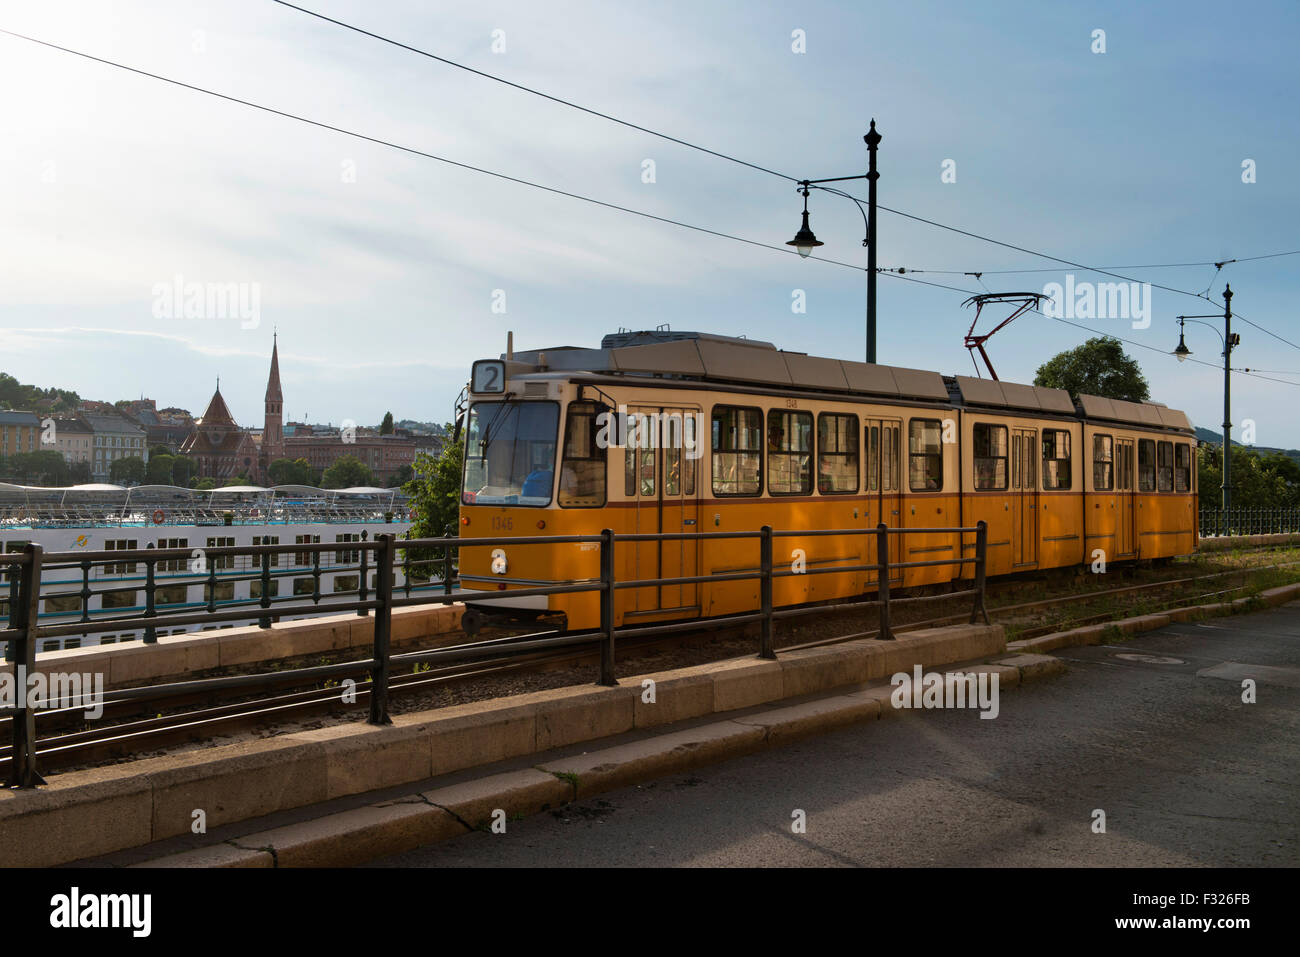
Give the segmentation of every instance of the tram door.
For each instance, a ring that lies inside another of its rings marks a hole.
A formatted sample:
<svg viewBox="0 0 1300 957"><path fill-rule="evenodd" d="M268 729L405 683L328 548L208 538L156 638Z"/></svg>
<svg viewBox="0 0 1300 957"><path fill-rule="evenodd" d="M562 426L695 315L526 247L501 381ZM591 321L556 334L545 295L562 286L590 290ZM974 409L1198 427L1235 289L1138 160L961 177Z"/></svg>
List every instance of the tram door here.
<svg viewBox="0 0 1300 957"><path fill-rule="evenodd" d="M698 492L703 434L698 410L663 407L634 407L629 409L629 419L635 416L636 426L630 425L624 456L624 492L634 500L634 530L638 533L667 533L695 535L699 530ZM625 573L636 579L693 577L698 574L698 539L687 539L630 543L624 547L631 551L631 568L624 564ZM630 615L681 610L682 615L698 614L699 583L627 589Z"/></svg>
<svg viewBox="0 0 1300 957"><path fill-rule="evenodd" d="M1013 566L1031 566L1037 564L1038 522L1037 443L1037 431L1032 429L1014 429L1012 435L1012 528Z"/></svg>
<svg viewBox="0 0 1300 957"><path fill-rule="evenodd" d="M865 426L864 443L866 466L865 489L868 499L867 526L872 527L881 522L892 528L902 526L900 485L901 439L901 420L879 419L867 419ZM890 535L890 563L901 563L902 535ZM873 545L864 557L864 563L874 563L877 554ZM901 581L902 573L901 568L891 574L891 581ZM868 575L868 581L875 581L874 577Z"/></svg>
<svg viewBox="0 0 1300 957"><path fill-rule="evenodd" d="M1117 439L1116 444L1116 491L1118 510L1116 521L1116 541L1117 557L1129 557L1137 552L1137 538L1135 532L1136 515L1135 500L1135 453L1133 439Z"/></svg>

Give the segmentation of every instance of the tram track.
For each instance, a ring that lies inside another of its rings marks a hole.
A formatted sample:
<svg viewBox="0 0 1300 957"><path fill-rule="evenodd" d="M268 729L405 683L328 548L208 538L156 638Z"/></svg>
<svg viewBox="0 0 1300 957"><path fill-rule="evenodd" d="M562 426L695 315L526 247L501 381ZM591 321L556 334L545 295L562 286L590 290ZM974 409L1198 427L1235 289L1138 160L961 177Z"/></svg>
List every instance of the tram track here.
<svg viewBox="0 0 1300 957"><path fill-rule="evenodd" d="M114 722L90 729L62 730L85 723L83 708L68 708L37 712L37 759L42 770L58 770L127 759L217 737L305 722L340 711L353 711L370 706L371 681L357 679L353 694L345 696L340 686L302 690L164 714L168 710L212 700L216 692L179 690L174 694L144 702L129 699L104 703L104 717ZM505 655L469 664L449 665L389 677L389 698L403 697L513 674L594 662L600 656L597 647ZM989 607L990 616L1022 615L1045 608L1182 587L1234 575L1246 576L1300 565L1299 560L1089 591ZM653 648L685 643L705 634L717 638L718 628L704 625L697 631L625 639L620 648L622 662ZM1024 638L1113 619L1113 612L1021 629L1015 637ZM831 638L778 646L778 651L793 651L876 637L879 631L867 630ZM968 620L969 610L894 625L894 631L901 633ZM1241 591L1251 584L1247 581L1226 589L1175 598L1171 608ZM282 683L268 677L268 686L286 688L307 683L318 685L321 681L285 675ZM427 649L392 656L389 669L404 668ZM1024 586L1016 580L989 583L989 595ZM538 637L539 633L488 639L486 643L504 645ZM8 772L11 748L3 745L0 749L0 772ZM154 717L133 717L147 711L157 711ZM927 597L942 602L942 594Z"/></svg>

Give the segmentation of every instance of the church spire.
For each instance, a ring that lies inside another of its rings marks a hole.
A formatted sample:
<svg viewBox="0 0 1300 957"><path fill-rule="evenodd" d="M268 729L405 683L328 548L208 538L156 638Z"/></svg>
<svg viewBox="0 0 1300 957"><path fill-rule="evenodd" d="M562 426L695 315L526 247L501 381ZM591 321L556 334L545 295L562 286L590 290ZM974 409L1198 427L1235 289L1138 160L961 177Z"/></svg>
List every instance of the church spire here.
<svg viewBox="0 0 1300 957"><path fill-rule="evenodd" d="M282 402L283 398L281 388L278 361L278 337L273 333L273 350L270 369L265 397L266 401Z"/></svg>

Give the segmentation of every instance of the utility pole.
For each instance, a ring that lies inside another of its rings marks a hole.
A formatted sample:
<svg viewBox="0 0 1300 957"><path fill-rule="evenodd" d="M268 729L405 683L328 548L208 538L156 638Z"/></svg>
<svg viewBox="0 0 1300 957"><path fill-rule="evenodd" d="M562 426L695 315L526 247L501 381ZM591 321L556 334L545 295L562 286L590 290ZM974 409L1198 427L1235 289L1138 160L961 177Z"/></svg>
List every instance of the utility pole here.
<svg viewBox="0 0 1300 957"><path fill-rule="evenodd" d="M1225 524L1229 521L1228 512L1231 506L1231 405L1230 394L1231 352L1240 342L1240 336L1231 332L1231 302L1233 294L1229 285L1225 285L1223 318L1225 326L1223 335L1224 381L1223 391L1224 399L1222 473L1221 493ZM1198 320L1221 318L1216 313L1192 316L1175 316L1180 324L1180 339L1177 347L1172 354L1181 362L1193 354L1184 344L1184 325L1187 320L1210 327L1218 333L1214 326Z"/></svg>
<svg viewBox="0 0 1300 957"><path fill-rule="evenodd" d="M1230 357L1232 349L1235 344L1231 330L1231 306L1232 292L1229 286L1225 285L1224 299L1225 303L1224 394L1224 418L1222 423L1224 440L1222 484L1222 506L1226 516L1231 506L1231 445L1230 438L1231 424L1230 401Z"/></svg>
<svg viewBox="0 0 1300 957"><path fill-rule="evenodd" d="M877 360L876 344L877 338L876 311L876 236L877 182L879 175L877 168L877 148L882 138L875 128L874 119L872 119L868 133L863 136L869 151L869 170L867 177L869 185L868 206L868 233L867 237L868 253L867 278L867 328L866 363L875 364Z"/></svg>

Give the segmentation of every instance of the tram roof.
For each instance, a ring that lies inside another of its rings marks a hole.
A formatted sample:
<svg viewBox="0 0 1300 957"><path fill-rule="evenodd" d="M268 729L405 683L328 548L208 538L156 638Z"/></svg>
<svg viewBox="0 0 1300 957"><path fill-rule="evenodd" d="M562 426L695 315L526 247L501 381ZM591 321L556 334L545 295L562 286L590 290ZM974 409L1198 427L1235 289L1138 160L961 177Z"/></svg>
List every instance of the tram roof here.
<svg viewBox="0 0 1300 957"><path fill-rule="evenodd" d="M514 353L511 372L583 372L667 376L708 381L722 381L946 401L950 397L942 376L937 372L820 357L777 349L772 343L700 333L670 333L674 338L657 341L650 337L635 345L616 345L616 337L607 337L600 350L568 347ZM653 337L653 332L634 335Z"/></svg>
<svg viewBox="0 0 1300 957"><path fill-rule="evenodd" d="M777 349L771 342L697 332L660 330L649 332L622 332L604 337L600 349L565 347L517 352L510 357L509 374L581 372L636 376L665 376L689 380L717 381L922 400L957 401L966 406L1013 409L1191 432L1193 427L1185 414L1157 403L1138 403L1081 394L1076 403L1066 390L964 376L946 377L937 372L822 357Z"/></svg>

